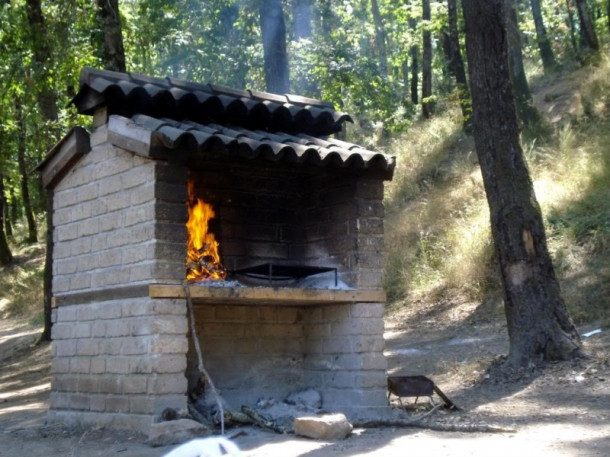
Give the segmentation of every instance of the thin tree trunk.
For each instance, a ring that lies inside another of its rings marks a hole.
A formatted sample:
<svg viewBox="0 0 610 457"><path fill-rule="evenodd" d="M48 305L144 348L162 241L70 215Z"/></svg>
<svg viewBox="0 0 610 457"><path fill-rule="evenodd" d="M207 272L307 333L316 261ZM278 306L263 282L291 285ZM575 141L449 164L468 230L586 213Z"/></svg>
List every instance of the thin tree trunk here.
<svg viewBox="0 0 610 457"><path fill-rule="evenodd" d="M375 28L375 41L379 59L379 70L382 77L386 78L388 74L388 62L386 46L386 35L384 26L378 6L377 0L371 0L371 6Z"/></svg>
<svg viewBox="0 0 610 457"><path fill-rule="evenodd" d="M610 0L607 0L606 5L607 3L607 12L606 10L607 16L607 20L609 32L610 32Z"/></svg>
<svg viewBox="0 0 610 457"><path fill-rule="evenodd" d="M311 39L312 35L312 0L295 0L293 12L294 20L294 36L295 40L307 39ZM311 71L306 71L305 74L301 74L296 82L296 92L319 98L320 92L317 82Z"/></svg>
<svg viewBox="0 0 610 457"><path fill-rule="evenodd" d="M4 190L4 177L0 174L0 265L7 265L11 263L13 259L11 251L7 241L4 229L5 225L5 214L6 200Z"/></svg>
<svg viewBox="0 0 610 457"><path fill-rule="evenodd" d="M46 250L44 272L44 282L43 286L44 292L44 299L43 303L44 315L44 328L39 340L40 342L51 341L52 315L52 285L53 273L52 275L54 246L53 239L53 202L54 194L53 189L48 188L46 194Z"/></svg>
<svg viewBox="0 0 610 457"><path fill-rule="evenodd" d="M566 0L567 18L568 16L568 24L570 32L570 38L573 49L576 56L580 55L576 39L575 29L575 25L573 9L574 5L572 0ZM610 4L610 0L609 0L609 4ZM582 65L582 60L581 63Z"/></svg>
<svg viewBox="0 0 610 457"><path fill-rule="evenodd" d="M295 0L294 3L293 13L294 19L294 36L296 40L303 39L309 39L312 35L312 27L311 23L312 19L311 8L311 4L312 0Z"/></svg>
<svg viewBox="0 0 610 457"><path fill-rule="evenodd" d="M96 0L98 8L97 10L98 20L101 26L103 33L103 44L102 55L105 69L115 71L122 72L126 72L126 62L123 42L118 0Z"/></svg>
<svg viewBox="0 0 610 457"><path fill-rule="evenodd" d="M593 24L589 10L587 6L586 0L575 0L579 19L581 28L583 35L586 40L586 45L591 51L596 52L599 50L599 43Z"/></svg>
<svg viewBox="0 0 610 457"><path fill-rule="evenodd" d="M3 201L4 209L4 228L6 237L11 238L13 235L13 231L10 216L10 208L6 199L4 191L0 196ZM1 175L0 179L2 179Z"/></svg>
<svg viewBox="0 0 610 457"><path fill-rule="evenodd" d="M505 26L504 11L506 4L503 0L462 0L466 24L466 42L470 82L473 99L473 116L474 138L489 206L492 230L496 254L500 265L510 346L507 364L514 367L524 367L544 361L568 359L580 353L581 345L579 336L567 313L547 247L542 217L519 141L519 130L507 61L508 44Z"/></svg>
<svg viewBox="0 0 610 457"><path fill-rule="evenodd" d="M464 64L460 48L459 40L458 21L457 4L456 0L448 0L448 38L449 68L455 79L463 118L463 129L467 132L471 132L471 99L466 76Z"/></svg>
<svg viewBox="0 0 610 457"><path fill-rule="evenodd" d="M414 105L418 104L419 69L419 48L417 43L413 43L411 47L409 52L411 60L411 82L410 86L411 100ZM414 18L408 18L409 26L412 32L415 32L416 28L416 22Z"/></svg>
<svg viewBox="0 0 610 457"><path fill-rule="evenodd" d="M31 37L32 37L32 48L34 60L34 75L36 80L40 86L37 93L37 100L44 118L48 121L52 122L57 121L58 117L57 104L57 97L52 89L52 85L49 81L49 73L51 53L50 40L46 28L40 0L27 0L26 8Z"/></svg>
<svg viewBox="0 0 610 457"><path fill-rule="evenodd" d="M15 102L17 117L19 125L17 136L17 149L18 167L20 175L21 196L28 227L28 235L26 241L28 243L33 243L37 242L37 227L36 220L33 213L29 190L28 173L25 157L26 141L25 142L26 128L22 108L19 102Z"/></svg>
<svg viewBox="0 0 610 457"><path fill-rule="evenodd" d="M505 13L505 29L507 33L508 51L508 61L514 97L517 107L519 117L525 125L535 125L540 121L540 117L534 106L523 63L521 40L515 7L515 0L503 0L506 4L504 9Z"/></svg>
<svg viewBox="0 0 610 457"><path fill-rule="evenodd" d="M286 47L286 32L283 9L281 0L260 0L259 7L260 22L262 35L264 56L264 68L267 91L274 93L285 94L289 92L289 71Z"/></svg>
<svg viewBox="0 0 610 457"><path fill-rule="evenodd" d="M430 99L432 95L432 48L431 33L428 25L431 18L430 7L430 0L422 0L423 12L422 19L427 22L423 30L422 41L423 50L422 63L422 112L425 118L430 118L433 113L433 104Z"/></svg>
<svg viewBox="0 0 610 457"><path fill-rule="evenodd" d="M557 63L547 33L544 23L541 8L540 0L530 0L535 26L539 50L545 73L551 73L555 71L557 67Z"/></svg>

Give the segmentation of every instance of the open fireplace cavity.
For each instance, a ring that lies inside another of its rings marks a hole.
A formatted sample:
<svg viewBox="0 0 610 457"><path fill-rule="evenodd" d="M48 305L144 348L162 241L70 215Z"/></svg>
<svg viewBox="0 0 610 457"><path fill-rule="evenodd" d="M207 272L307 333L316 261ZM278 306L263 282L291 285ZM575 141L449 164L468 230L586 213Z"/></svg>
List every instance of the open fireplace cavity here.
<svg viewBox="0 0 610 457"><path fill-rule="evenodd" d="M77 127L51 150L39 168L53 202L53 377L50 418L69 422L105 424L146 429L165 407L185 408L188 396L200 379L187 320L186 298L194 303L195 325L207 368L227 403L235 409L269 395L278 399L300 389L312 388L320 391L325 409L353 414L387 405L383 332L384 295L381 286L383 263L383 181L392 178L394 159L327 136L339 131L349 117L323 102L290 95L275 95L130 74L85 69L81 75L81 89L73 101L80 113L93 115L93 133ZM200 214L188 230L189 211L197 207ZM204 232L187 242L191 230Z"/></svg>

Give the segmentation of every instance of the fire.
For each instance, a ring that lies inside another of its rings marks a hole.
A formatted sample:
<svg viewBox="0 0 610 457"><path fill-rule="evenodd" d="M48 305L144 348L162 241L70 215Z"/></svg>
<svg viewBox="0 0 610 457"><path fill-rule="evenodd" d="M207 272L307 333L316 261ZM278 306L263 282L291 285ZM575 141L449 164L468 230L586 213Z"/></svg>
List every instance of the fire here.
<svg viewBox="0 0 610 457"><path fill-rule="evenodd" d="M215 240L215 235L208 230L208 222L215 217L215 213L211 205L194 196L194 185L192 181L188 181L188 188L189 197L188 206L188 220L186 224L188 234L187 239L187 253L186 266L187 272L186 279L190 282L197 282L209 280L224 280L227 276L227 271L220 261L219 251L218 253L219 243Z"/></svg>

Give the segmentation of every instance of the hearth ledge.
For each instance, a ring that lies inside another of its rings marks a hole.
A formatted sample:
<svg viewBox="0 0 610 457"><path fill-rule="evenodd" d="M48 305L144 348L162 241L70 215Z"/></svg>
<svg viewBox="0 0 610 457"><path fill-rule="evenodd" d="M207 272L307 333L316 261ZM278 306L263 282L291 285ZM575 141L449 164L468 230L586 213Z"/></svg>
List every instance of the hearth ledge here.
<svg viewBox="0 0 610 457"><path fill-rule="evenodd" d="M255 306L317 306L362 303L386 303L386 296L383 290L340 290L318 289L258 287L210 287L202 285L189 285L190 295L194 304L250 305ZM182 285L149 284L149 298L186 298L186 291Z"/></svg>

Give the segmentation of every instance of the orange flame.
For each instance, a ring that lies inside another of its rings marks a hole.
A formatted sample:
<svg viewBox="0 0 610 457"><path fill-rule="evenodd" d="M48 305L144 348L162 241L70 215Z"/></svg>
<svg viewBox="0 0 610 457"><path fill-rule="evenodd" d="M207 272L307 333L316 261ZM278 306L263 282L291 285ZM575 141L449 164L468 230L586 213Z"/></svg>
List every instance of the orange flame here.
<svg viewBox="0 0 610 457"><path fill-rule="evenodd" d="M214 211L211 205L194 196L194 183L189 180L188 185L189 202L188 200L188 213L189 217L186 224L188 236L187 237L187 255L186 264L187 272L186 279L190 282L197 282L209 280L224 280L227 276L227 271L220 261L219 251L218 253L219 244L215 239L215 234L208 232L208 223L215 215Z"/></svg>

